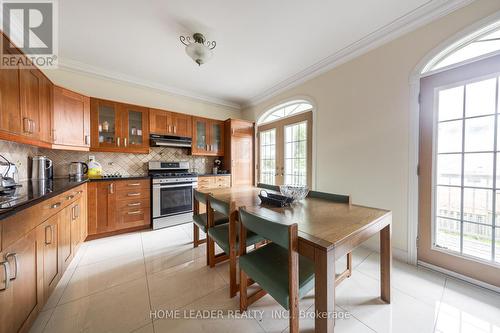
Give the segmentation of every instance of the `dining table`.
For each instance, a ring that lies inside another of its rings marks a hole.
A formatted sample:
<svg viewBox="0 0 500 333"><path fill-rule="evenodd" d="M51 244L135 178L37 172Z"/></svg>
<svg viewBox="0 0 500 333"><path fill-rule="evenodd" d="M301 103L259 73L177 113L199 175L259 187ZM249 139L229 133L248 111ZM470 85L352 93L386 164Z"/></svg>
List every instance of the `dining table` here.
<svg viewBox="0 0 500 333"><path fill-rule="evenodd" d="M298 247L299 254L310 259L314 263L315 271L315 285L314 289L315 305L315 332L334 332L336 314L335 309L335 288L340 279L336 275L336 261L350 253L357 247L374 235L379 234L380 240L380 298L387 303L391 302L391 269L392 265L391 236L392 212L388 210L357 205L350 202L337 202L321 198L309 196L286 207L278 207L262 204L258 196L262 188L250 186L234 186L227 188L200 190L211 195L217 199L229 203L233 202L238 209L243 207L248 211L267 219L287 224L297 223L299 240Z"/></svg>

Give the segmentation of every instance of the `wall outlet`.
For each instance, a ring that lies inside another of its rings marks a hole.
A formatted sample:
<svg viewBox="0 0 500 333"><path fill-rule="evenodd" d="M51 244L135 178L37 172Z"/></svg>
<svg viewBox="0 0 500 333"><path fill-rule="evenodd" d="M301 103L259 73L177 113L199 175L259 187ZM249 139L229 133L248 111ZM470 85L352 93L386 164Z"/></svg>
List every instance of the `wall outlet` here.
<svg viewBox="0 0 500 333"><path fill-rule="evenodd" d="M90 155L88 156L89 160L89 161L94 160L95 160L95 155Z"/></svg>

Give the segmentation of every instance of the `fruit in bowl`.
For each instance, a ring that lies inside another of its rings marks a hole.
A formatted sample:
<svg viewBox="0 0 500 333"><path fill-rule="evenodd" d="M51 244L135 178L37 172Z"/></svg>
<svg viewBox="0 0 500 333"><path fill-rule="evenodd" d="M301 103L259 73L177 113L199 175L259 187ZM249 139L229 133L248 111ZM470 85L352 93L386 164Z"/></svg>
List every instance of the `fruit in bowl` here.
<svg viewBox="0 0 500 333"><path fill-rule="evenodd" d="M309 192L309 188L307 186L297 185L281 185L279 186L280 192L281 194L287 197L290 197L297 201L297 200L301 200L305 198Z"/></svg>

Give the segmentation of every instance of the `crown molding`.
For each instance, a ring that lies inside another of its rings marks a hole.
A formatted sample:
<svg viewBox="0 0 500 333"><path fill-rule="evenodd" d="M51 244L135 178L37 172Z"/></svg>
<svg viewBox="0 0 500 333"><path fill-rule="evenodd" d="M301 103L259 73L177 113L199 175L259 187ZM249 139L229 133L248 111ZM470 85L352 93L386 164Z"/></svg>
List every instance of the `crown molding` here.
<svg viewBox="0 0 500 333"><path fill-rule="evenodd" d="M470 4L476 0L430 0L430 1L407 14L398 18L392 22L373 32L337 52L297 73L285 80L275 85L250 99L247 103L243 104L242 108L254 106L269 99L270 98L299 85L353 59L424 25L449 14L454 11Z"/></svg>
<svg viewBox="0 0 500 333"><path fill-rule="evenodd" d="M143 88L148 88L172 95L192 99L203 102L217 105L237 110L241 110L241 105L236 103L221 99L199 94L150 81L131 76L118 72L111 71L84 63L73 60L60 58L58 62L58 67L61 69L87 75L88 76L107 80L123 84L131 85Z"/></svg>

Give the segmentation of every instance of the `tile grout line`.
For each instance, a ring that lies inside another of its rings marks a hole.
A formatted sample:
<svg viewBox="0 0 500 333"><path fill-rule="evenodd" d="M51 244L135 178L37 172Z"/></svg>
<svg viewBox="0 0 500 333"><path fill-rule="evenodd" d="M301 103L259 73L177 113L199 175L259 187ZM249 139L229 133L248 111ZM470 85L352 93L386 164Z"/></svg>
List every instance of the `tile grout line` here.
<svg viewBox="0 0 500 333"><path fill-rule="evenodd" d="M151 324L153 329L153 333L155 333L154 321L152 317L151 319L151 312L153 311L151 299L151 293L149 285L148 273L147 271L145 255L144 248L142 233L140 235L141 244L143 259L144 269L146 280L146 284L148 293L148 297L150 308L150 316Z"/></svg>
<svg viewBox="0 0 500 333"><path fill-rule="evenodd" d="M43 326L42 330L40 331L43 333L46 329L48 324L52 318L55 312L57 307L59 306L59 302L60 302L72 278L75 273L78 266L78 262L74 268L72 273L63 289L60 296L55 305L53 308L46 310L47 311L52 311L49 318ZM87 246L86 246L84 252L86 252L87 248ZM84 254L83 252L82 257L83 257L85 253ZM60 282L59 280L58 285ZM81 257L80 260L81 262Z"/></svg>
<svg viewBox="0 0 500 333"><path fill-rule="evenodd" d="M443 301L444 294L448 283L448 277L445 277L445 282L444 280L443 288L438 306L437 311L437 313L434 324L433 329L434 333L436 330L436 329L438 322L439 316L441 309L441 305Z"/></svg>

